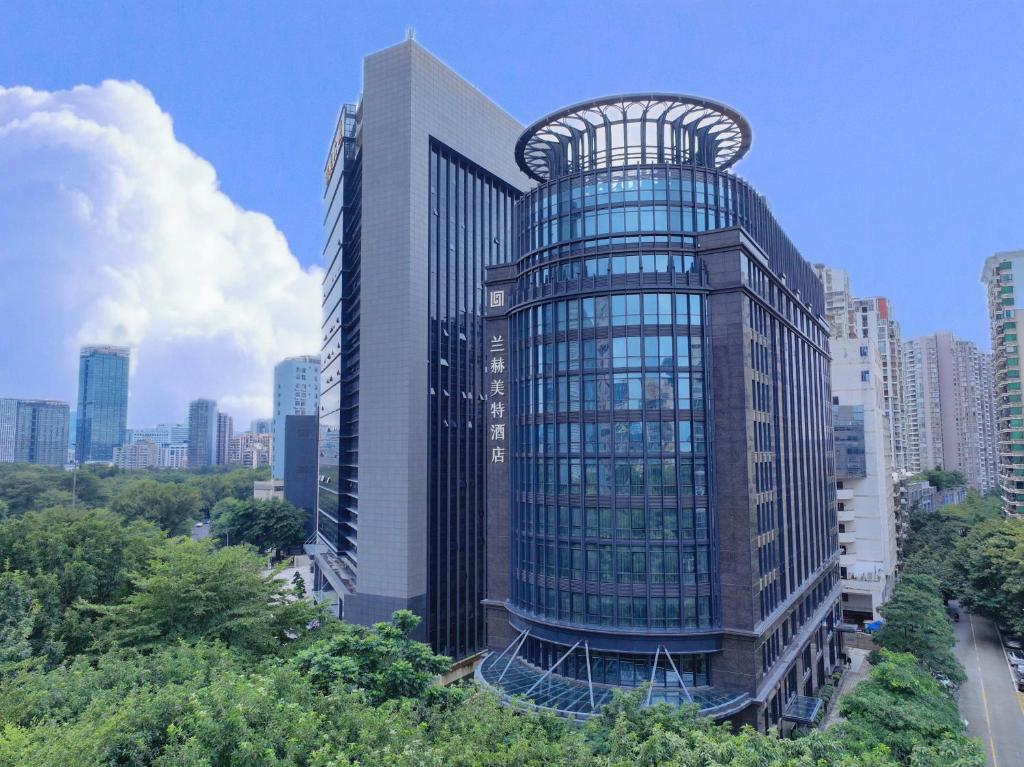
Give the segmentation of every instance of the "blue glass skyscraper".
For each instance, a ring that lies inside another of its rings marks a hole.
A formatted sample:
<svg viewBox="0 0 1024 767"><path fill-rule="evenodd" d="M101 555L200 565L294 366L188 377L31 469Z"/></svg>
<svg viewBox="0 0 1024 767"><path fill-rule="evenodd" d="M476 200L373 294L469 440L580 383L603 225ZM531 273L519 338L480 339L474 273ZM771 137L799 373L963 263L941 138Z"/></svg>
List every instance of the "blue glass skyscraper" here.
<svg viewBox="0 0 1024 767"><path fill-rule="evenodd" d="M80 357L76 439L76 459L81 463L89 461L112 461L114 448L126 443L126 432L129 370L129 348L113 346L84 346L81 350Z"/></svg>

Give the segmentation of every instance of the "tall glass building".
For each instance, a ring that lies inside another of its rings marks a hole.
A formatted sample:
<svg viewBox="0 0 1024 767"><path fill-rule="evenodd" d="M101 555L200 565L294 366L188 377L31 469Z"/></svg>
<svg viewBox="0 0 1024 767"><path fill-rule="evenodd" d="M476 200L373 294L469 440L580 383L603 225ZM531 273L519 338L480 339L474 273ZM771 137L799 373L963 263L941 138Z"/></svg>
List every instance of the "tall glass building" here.
<svg viewBox="0 0 1024 767"><path fill-rule="evenodd" d="M636 94L589 101L557 112L530 126L516 142L516 161L534 183L514 208L514 261L488 270L486 327L488 512L487 656L476 676L511 701L587 718L618 689L651 684L649 700L697 703L706 714L768 729L813 719L816 697L840 652L838 554L828 339L822 286L751 185L727 171L750 146L750 127L736 111L711 101L673 94Z"/></svg>
<svg viewBox="0 0 1024 767"><path fill-rule="evenodd" d="M126 443L126 434L129 368L129 349L124 347L106 346L83 346L80 353L79 381L76 417L76 458L79 463L91 461L113 461L113 448Z"/></svg>
<svg viewBox="0 0 1024 767"><path fill-rule="evenodd" d="M515 163L512 149L523 127L414 41L409 40L365 58L361 100L341 110L324 172L324 264L317 537L307 548L314 557L314 593L331 601L347 621L368 624L389 618L394 609L410 608L424 618L419 634L437 651L460 659L484 647L484 460L483 283L485 266L509 262L513 246L512 205L529 181Z"/></svg>
<svg viewBox="0 0 1024 767"><path fill-rule="evenodd" d="M286 454L286 417L291 416L316 415L319 396L320 358L316 354L285 358L275 365L273 377L274 393L274 404L272 426L272 478L283 479L285 475Z"/></svg>
<svg viewBox="0 0 1024 767"><path fill-rule="evenodd" d="M200 468L216 464L217 453L218 419L217 406L215 401L206 399L197 399L189 403L188 426L189 431L188 444L188 468Z"/></svg>
<svg viewBox="0 0 1024 767"><path fill-rule="evenodd" d="M0 462L23 462L62 467L67 461L68 454L69 408L67 403L49 400L25 400L0 398Z"/></svg>

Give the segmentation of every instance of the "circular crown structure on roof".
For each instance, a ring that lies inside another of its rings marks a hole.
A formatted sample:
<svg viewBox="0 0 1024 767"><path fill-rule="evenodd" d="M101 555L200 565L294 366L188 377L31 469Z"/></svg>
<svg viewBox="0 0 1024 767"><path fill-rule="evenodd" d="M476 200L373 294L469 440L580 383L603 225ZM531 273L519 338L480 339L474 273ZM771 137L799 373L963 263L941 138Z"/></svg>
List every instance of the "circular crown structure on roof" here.
<svg viewBox="0 0 1024 767"><path fill-rule="evenodd" d="M537 121L520 136L516 146L516 161L524 172L536 180L543 182L563 174L600 168L665 163L687 163L718 169L728 168L745 154L751 144L751 129L745 118L733 109L711 100L679 94L652 93L618 95L586 101L560 110Z"/></svg>

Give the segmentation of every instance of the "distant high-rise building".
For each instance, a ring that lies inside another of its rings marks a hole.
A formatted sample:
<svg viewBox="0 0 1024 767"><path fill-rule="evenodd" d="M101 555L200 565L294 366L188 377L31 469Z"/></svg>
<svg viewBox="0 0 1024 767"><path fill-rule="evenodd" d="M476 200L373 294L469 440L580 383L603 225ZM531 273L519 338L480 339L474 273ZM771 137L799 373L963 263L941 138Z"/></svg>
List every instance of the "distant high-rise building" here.
<svg viewBox="0 0 1024 767"><path fill-rule="evenodd" d="M189 408L188 468L200 468L216 464L217 436L217 430L218 422L216 404L214 400L198 399L191 402Z"/></svg>
<svg viewBox="0 0 1024 767"><path fill-rule="evenodd" d="M113 448L126 443L126 432L129 374L129 348L104 345L100 346L83 346L80 355L76 437L76 457L81 464L90 461L113 461Z"/></svg>
<svg viewBox="0 0 1024 767"><path fill-rule="evenodd" d="M189 435L189 428L187 424L159 424L154 427L128 429L127 442L130 443L147 440L162 446L177 444L187 444Z"/></svg>
<svg viewBox="0 0 1024 767"><path fill-rule="evenodd" d="M252 432L246 432L232 436L229 458L229 463L253 469L271 465L272 434L268 433L257 434Z"/></svg>
<svg viewBox="0 0 1024 767"><path fill-rule="evenodd" d="M273 418L260 418L251 420L250 431L254 434L260 435L263 434L272 434L273 430Z"/></svg>
<svg viewBox="0 0 1024 767"><path fill-rule="evenodd" d="M115 466L126 470L153 468L159 467L161 462L161 445L149 440L142 439L115 448L113 462Z"/></svg>
<svg viewBox="0 0 1024 767"><path fill-rule="evenodd" d="M188 467L188 444L183 443L181 444L173 444L160 447L159 468L184 469Z"/></svg>
<svg viewBox="0 0 1024 767"><path fill-rule="evenodd" d="M898 470L905 470L907 463L905 437L901 328L894 315L891 302L883 297L855 298L853 303L854 325L854 337L872 340L876 346L881 364L885 414L887 419L893 466Z"/></svg>
<svg viewBox="0 0 1024 767"><path fill-rule="evenodd" d="M852 338L872 340L877 347L882 368L881 384L884 396L884 407L893 466L898 471L907 470L906 427L904 420L904 403L900 325L895 319L891 302L883 297L856 298L852 292L850 280L847 271L818 263L814 268L825 289L827 317L833 338L840 339Z"/></svg>
<svg viewBox="0 0 1024 767"><path fill-rule="evenodd" d="M831 338L848 338L853 336L854 319L853 314L853 296L849 276L845 270L816 263L813 267L823 286L825 298L825 313L830 329Z"/></svg>
<svg viewBox="0 0 1024 767"><path fill-rule="evenodd" d="M231 443L233 435L233 420L231 416L225 413L218 413L217 417L215 461L216 465L226 465L230 463L230 455Z"/></svg>
<svg viewBox="0 0 1024 767"><path fill-rule="evenodd" d="M320 356L308 355L288 358L278 363L274 369L273 459L272 468L273 478L283 479L286 447L285 438L285 418L290 415L317 415L320 384Z"/></svg>
<svg viewBox="0 0 1024 767"><path fill-rule="evenodd" d="M11 398L0 398L0 462L15 462L15 453L17 426L18 400Z"/></svg>
<svg viewBox="0 0 1024 767"><path fill-rule="evenodd" d="M28 400L4 398L0 400L0 462L22 462L58 466L64 465L67 459L67 446L70 414L68 403L49 400Z"/></svg>
<svg viewBox="0 0 1024 767"><path fill-rule="evenodd" d="M903 343L903 387L906 397L905 420L909 470L916 473L940 466L946 470L962 471L968 484L984 493L994 490L998 483L995 416L991 357L974 344L943 331Z"/></svg>
<svg viewBox="0 0 1024 767"><path fill-rule="evenodd" d="M284 498L293 505L306 511L306 537L312 536L316 529L317 462L318 420L317 415L287 415L285 419L285 443Z"/></svg>
<svg viewBox="0 0 1024 767"><path fill-rule="evenodd" d="M1024 393L1021 389L1021 360L1019 335L1024 328L1016 314L1017 308L1024 308L1024 291L1017 293L1016 286L1024 283L1024 249L997 253L986 259L980 280L986 285L992 349L991 371L996 422L998 481L1005 514L1021 514L1024 503ZM1018 296L1022 299L1018 307Z"/></svg>

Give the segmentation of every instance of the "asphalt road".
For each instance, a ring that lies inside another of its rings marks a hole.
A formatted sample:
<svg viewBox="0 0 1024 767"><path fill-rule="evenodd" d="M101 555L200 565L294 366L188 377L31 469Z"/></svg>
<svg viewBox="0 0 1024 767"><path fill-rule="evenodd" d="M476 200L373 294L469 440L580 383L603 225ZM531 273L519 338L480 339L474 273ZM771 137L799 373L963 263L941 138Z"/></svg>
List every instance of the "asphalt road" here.
<svg viewBox="0 0 1024 767"><path fill-rule="evenodd" d="M968 679L960 689L959 702L962 718L967 720L970 734L982 739L989 767L1021 767L1024 763L1024 697L1017 692L995 625L987 619L970 615L961 609L961 621L953 625L957 639L956 654L966 670Z"/></svg>

